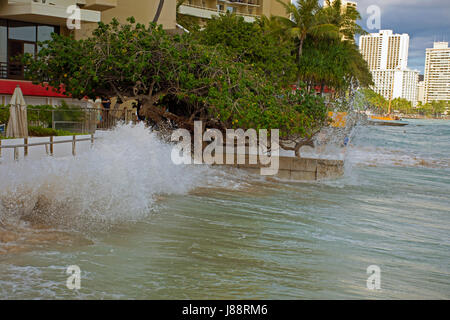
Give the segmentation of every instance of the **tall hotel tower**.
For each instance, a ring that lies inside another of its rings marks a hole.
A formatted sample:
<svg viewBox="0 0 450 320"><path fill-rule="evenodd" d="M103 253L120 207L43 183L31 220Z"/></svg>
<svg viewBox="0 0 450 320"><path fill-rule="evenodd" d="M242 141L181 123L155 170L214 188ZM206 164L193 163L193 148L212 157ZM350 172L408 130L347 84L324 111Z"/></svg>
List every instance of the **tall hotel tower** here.
<svg viewBox="0 0 450 320"><path fill-rule="evenodd" d="M373 77L374 85L372 89L386 98L403 98L411 102L414 107L417 103L417 97L418 71L407 69L409 42L409 38L408 34L393 34L393 30L380 30L379 32L361 36L359 44L360 51L367 62Z"/></svg>
<svg viewBox="0 0 450 320"><path fill-rule="evenodd" d="M426 103L439 100L450 101L450 49L448 46L448 42L435 42L433 48L427 48L426 51L425 67L424 88L424 99Z"/></svg>

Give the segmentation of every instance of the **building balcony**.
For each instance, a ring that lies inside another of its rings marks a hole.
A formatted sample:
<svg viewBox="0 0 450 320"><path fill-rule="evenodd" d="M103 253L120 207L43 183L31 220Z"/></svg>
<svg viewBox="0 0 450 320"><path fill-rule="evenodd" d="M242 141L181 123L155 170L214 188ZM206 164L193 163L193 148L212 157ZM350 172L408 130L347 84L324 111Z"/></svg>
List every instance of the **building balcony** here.
<svg viewBox="0 0 450 320"><path fill-rule="evenodd" d="M260 4L261 0L217 0L222 3L238 5L249 6L259 7L262 5Z"/></svg>
<svg viewBox="0 0 450 320"><path fill-rule="evenodd" d="M117 0L85 0L86 4L84 6L85 9L100 11L102 11L113 8L117 6Z"/></svg>
<svg viewBox="0 0 450 320"><path fill-rule="evenodd" d="M210 19L214 16L217 16L221 14L224 14L228 11L222 10L197 5L189 4L184 4L180 6L179 11L182 14L187 15L194 16L199 18ZM254 22L258 15L239 13L241 12L234 12L237 16L242 16L246 22Z"/></svg>
<svg viewBox="0 0 450 320"><path fill-rule="evenodd" d="M63 25L72 14L71 12L67 12L68 7L72 5L79 4L95 3L96 2L115 2L113 1L100 0L98 1L82 0L76 1L78 0L0 0L0 18L24 21L37 23L41 23L57 25ZM80 9L80 17L82 22L99 22L101 19L101 15L100 11L84 9Z"/></svg>

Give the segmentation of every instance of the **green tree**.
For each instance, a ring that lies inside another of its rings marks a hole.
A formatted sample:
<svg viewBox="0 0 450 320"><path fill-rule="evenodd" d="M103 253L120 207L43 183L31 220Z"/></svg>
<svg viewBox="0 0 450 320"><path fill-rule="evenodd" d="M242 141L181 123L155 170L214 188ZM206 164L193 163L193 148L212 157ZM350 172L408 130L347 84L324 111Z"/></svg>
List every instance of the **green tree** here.
<svg viewBox="0 0 450 320"><path fill-rule="evenodd" d="M432 101L431 103L431 107L433 115L436 117L444 113L448 107L448 102L444 101L440 100L442 101Z"/></svg>
<svg viewBox="0 0 450 320"><path fill-rule="evenodd" d="M287 45L291 47L291 50L294 50L292 40L292 38L286 35L284 25L280 21L279 17L273 15L269 17L265 16L266 15L262 15L256 19L256 22L262 31L263 33L272 35L277 38L280 45Z"/></svg>
<svg viewBox="0 0 450 320"><path fill-rule="evenodd" d="M412 112L412 103L409 101L403 98L396 98L392 100L391 108L394 110L404 114L411 114Z"/></svg>
<svg viewBox="0 0 450 320"><path fill-rule="evenodd" d="M341 0L335 0L332 4L329 0L325 0L327 5L323 9L323 19L324 21L334 25L338 28L342 38L349 41L353 41L355 35L367 34L367 32L360 26L355 22L361 18L361 16L355 8L351 6L347 6L343 9Z"/></svg>
<svg viewBox="0 0 450 320"><path fill-rule="evenodd" d="M417 110L418 113L425 116L431 116L433 113L433 109L431 103L425 103L425 104L418 107Z"/></svg>
<svg viewBox="0 0 450 320"><path fill-rule="evenodd" d="M368 88L365 88L360 90L361 94L363 97L362 101L363 107L364 109L368 109L373 111L377 113L384 113L388 111L388 101L381 95Z"/></svg>
<svg viewBox="0 0 450 320"><path fill-rule="evenodd" d="M67 93L76 98L103 96L118 96L123 102L131 99L141 101L146 116L153 124L162 125L170 123L172 128L185 128L193 131L194 120L202 120L207 128L216 128L223 131L228 128L280 129L280 135L284 141L293 141L296 148L310 140L322 127L328 123L327 112L324 102L320 97L299 91L292 93L247 63L245 59L237 60L224 49L219 46L207 46L200 43L189 34L170 36L159 26L152 23L147 26L137 23L131 17L126 25L114 20L108 24L100 23L90 38L83 40L75 40L71 37L53 34L53 41L47 41L36 57L27 54L23 60L27 68L27 75L38 84L47 81L50 86L58 89L62 83Z"/></svg>
<svg viewBox="0 0 450 320"><path fill-rule="evenodd" d="M253 23L245 22L243 17L229 13L215 17L208 21L204 29L195 34L201 43L208 46L221 47L231 57L236 61L242 61L268 76L272 81L286 85L290 83L295 79L296 69L297 67L294 58L291 53L293 48L292 42L282 42L278 35L273 32L273 29L267 28L264 23L258 22Z"/></svg>
<svg viewBox="0 0 450 320"><path fill-rule="evenodd" d="M277 17L286 38L290 37L294 41L298 51L296 52L298 67L297 82L303 81L307 83L309 91L319 86L321 93L325 86L333 88L335 93L344 96L349 89L361 86L366 87L372 84L372 77L367 64L353 41L355 34L362 34L366 32L355 22L361 17L355 8L341 9L341 1L337 0L332 5L328 0L328 6L322 8L316 0L298 0L297 5L282 3L291 18ZM274 33L279 34L277 25L269 20L270 24L266 23L275 29Z"/></svg>
<svg viewBox="0 0 450 320"><path fill-rule="evenodd" d="M290 3L286 3L281 0L276 0L285 7L286 12L291 18L282 17L278 17L287 35L297 40L297 47L298 51L297 54L298 64L300 64L303 51L304 42L308 35L317 38L335 38L339 37L339 28L335 25L331 23L324 23L321 14L321 8L317 0L297 0L297 5ZM300 82L300 75L298 78L298 82Z"/></svg>
<svg viewBox="0 0 450 320"><path fill-rule="evenodd" d="M331 39L328 41L323 41L315 39L308 39L305 43L305 49L299 67L299 78L307 84L310 89L320 85L321 92L326 84L342 94L353 84L354 87L360 86L367 87L372 84L372 78L366 62L353 42L341 41L337 39Z"/></svg>

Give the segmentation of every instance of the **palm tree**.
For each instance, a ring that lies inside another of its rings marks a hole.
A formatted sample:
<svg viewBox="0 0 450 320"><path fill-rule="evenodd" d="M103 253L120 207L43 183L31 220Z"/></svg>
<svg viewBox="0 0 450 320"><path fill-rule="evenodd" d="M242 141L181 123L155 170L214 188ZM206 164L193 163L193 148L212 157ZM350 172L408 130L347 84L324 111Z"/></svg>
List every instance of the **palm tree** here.
<svg viewBox="0 0 450 320"><path fill-rule="evenodd" d="M258 18L257 18L256 22L257 24L264 34L269 34L273 35L277 38L279 39L280 43L286 43L287 41L291 41L291 39L286 37L283 26L277 16L270 16L270 18L264 15L263 15Z"/></svg>
<svg viewBox="0 0 450 320"><path fill-rule="evenodd" d="M342 10L341 0L336 0L331 4L331 0L325 0L327 5L323 9L324 17L324 21L332 24L338 27L342 37L342 39L352 41L355 35L362 35L367 33L363 28L356 23L357 20L361 19L361 16L357 10L353 7L349 6L345 7L345 10Z"/></svg>
<svg viewBox="0 0 450 320"><path fill-rule="evenodd" d="M278 18L283 26L286 33L290 36L298 40L298 50L297 54L298 64L300 64L303 46L305 40L308 35L314 37L320 38L321 37L329 37L334 38L339 37L339 29L337 26L330 23L323 23L322 14L322 9L317 0L297 0L297 5L280 0L276 0L285 7L286 13L290 15L290 18L282 17ZM297 81L300 82L300 76Z"/></svg>
<svg viewBox="0 0 450 320"><path fill-rule="evenodd" d="M156 13L155 14L153 21L155 23L157 23L159 18L164 5L164 0L159 0L159 2Z"/></svg>

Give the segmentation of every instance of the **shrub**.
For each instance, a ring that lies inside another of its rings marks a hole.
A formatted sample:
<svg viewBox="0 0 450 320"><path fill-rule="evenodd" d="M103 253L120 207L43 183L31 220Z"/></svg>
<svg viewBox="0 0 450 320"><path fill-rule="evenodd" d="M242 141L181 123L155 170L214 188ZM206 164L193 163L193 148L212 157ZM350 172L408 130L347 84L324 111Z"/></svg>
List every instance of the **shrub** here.
<svg viewBox="0 0 450 320"><path fill-rule="evenodd" d="M28 123L33 125L34 127L38 126L48 128L52 127L52 112L54 112L55 120L60 121L76 121L80 122L84 120L85 113L80 106L72 105L68 105L63 101L61 105L54 107L50 105L28 105L27 116ZM0 124L7 124L9 120L9 106L0 105Z"/></svg>
<svg viewBox="0 0 450 320"><path fill-rule="evenodd" d="M7 106L0 105L0 124L7 124L9 117L9 108L5 107Z"/></svg>
<svg viewBox="0 0 450 320"><path fill-rule="evenodd" d="M46 128L34 126L29 126L28 130L29 136L37 137L56 136L65 136L76 135L76 133L74 133L62 130L58 130L50 128Z"/></svg>

